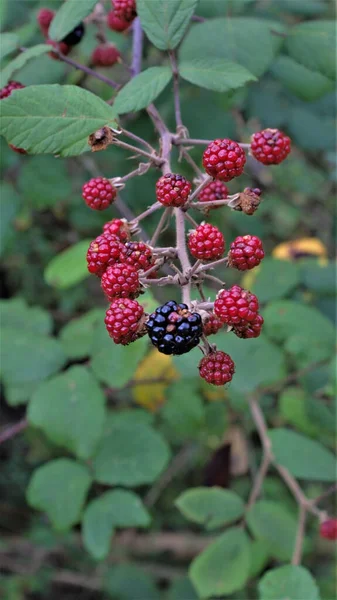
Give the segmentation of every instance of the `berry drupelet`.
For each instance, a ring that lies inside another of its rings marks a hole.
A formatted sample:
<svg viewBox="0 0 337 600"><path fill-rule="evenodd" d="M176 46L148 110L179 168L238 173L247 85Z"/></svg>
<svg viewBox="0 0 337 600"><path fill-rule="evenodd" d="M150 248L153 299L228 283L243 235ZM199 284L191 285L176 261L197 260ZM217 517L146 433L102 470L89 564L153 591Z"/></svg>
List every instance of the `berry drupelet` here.
<svg viewBox="0 0 337 600"><path fill-rule="evenodd" d="M98 211L104 210L110 206L115 199L117 194L117 191L112 185L108 179L98 177L90 180L83 185L82 191L82 195L87 205L91 208Z"/></svg>
<svg viewBox="0 0 337 600"><path fill-rule="evenodd" d="M157 200L166 207L180 207L185 204L191 191L192 184L181 175L177 174L168 173L159 178L156 184L156 194Z"/></svg>
<svg viewBox="0 0 337 600"><path fill-rule="evenodd" d="M102 276L101 283L102 288L108 300L112 301L116 298L134 298L138 296L140 292L140 284L137 269L133 266L125 264L118 264L120 263L108 267Z"/></svg>
<svg viewBox="0 0 337 600"><path fill-rule="evenodd" d="M178 304L174 301L170 301L157 308L155 312L151 314L146 325L149 336L154 346L156 346L161 353L169 355L181 355L186 353L198 345L202 334L202 322L200 314L189 310L186 304L182 303Z"/></svg>
<svg viewBox="0 0 337 600"><path fill-rule="evenodd" d="M261 240L256 236L247 235L243 236L239 236L231 243L230 250L228 257L229 261L229 266L237 269L241 271L249 270L259 265L264 257L264 252Z"/></svg>
<svg viewBox="0 0 337 600"><path fill-rule="evenodd" d="M291 150L291 141L289 137L277 129L269 129L269 128L256 133L251 136L251 154L260 162L266 165L273 165L280 164L287 157Z"/></svg>
<svg viewBox="0 0 337 600"><path fill-rule="evenodd" d="M223 200L227 198L229 191L226 185L220 181L215 180L210 183L206 186L203 189L198 196L198 200L201 202L213 202L219 200Z"/></svg>
<svg viewBox="0 0 337 600"><path fill-rule="evenodd" d="M130 23L137 16L136 7L136 0L113 0L112 3L114 11L115 16L122 20L126 21Z"/></svg>
<svg viewBox="0 0 337 600"><path fill-rule="evenodd" d="M114 44L109 43L105 43L100 45L95 48L92 54L91 59L92 64L96 66L107 67L115 65L120 59L120 53Z"/></svg>
<svg viewBox="0 0 337 600"><path fill-rule="evenodd" d="M194 230L190 232L188 240L188 246L191 253L194 258L204 261L212 261L221 258L225 250L225 241L223 235L218 228L208 223L202 223Z"/></svg>
<svg viewBox="0 0 337 600"><path fill-rule="evenodd" d="M135 300L127 298L113 300L106 312L105 322L106 328L110 336L116 344L126 345L134 341L146 333L145 322L145 316L143 307Z"/></svg>
<svg viewBox="0 0 337 600"><path fill-rule="evenodd" d="M219 386L224 385L232 380L235 370L235 366L233 361L229 355L222 351L215 351L202 358L199 364L199 371L200 375L207 383Z"/></svg>
<svg viewBox="0 0 337 600"><path fill-rule="evenodd" d="M221 321L229 325L242 325L247 322L249 323L254 321L258 313L259 305L257 297L253 294L237 285L233 285L229 290L220 290L214 303L214 311Z"/></svg>
<svg viewBox="0 0 337 600"><path fill-rule="evenodd" d="M116 218L104 224L103 229L103 233L108 233L116 236L123 244L131 239L131 228L126 219L120 219Z"/></svg>
<svg viewBox="0 0 337 600"><path fill-rule="evenodd" d="M245 152L238 143L229 139L216 139L208 145L203 155L203 165L207 173L216 179L227 182L242 174L246 160Z"/></svg>
<svg viewBox="0 0 337 600"><path fill-rule="evenodd" d="M120 241L117 237L107 233L106 233L99 236L90 243L87 254L87 263L89 272L98 276L101 277L108 267L118 262L124 248Z"/></svg>

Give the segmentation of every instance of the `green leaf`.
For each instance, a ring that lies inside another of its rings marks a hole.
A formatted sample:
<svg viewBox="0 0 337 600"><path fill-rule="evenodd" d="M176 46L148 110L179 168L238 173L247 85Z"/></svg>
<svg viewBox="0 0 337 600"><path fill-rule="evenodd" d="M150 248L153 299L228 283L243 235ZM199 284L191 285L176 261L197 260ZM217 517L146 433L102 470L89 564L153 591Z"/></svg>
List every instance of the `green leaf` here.
<svg viewBox="0 0 337 600"><path fill-rule="evenodd" d="M77 284L89 276L86 259L87 250L91 240L83 240L63 251L52 259L47 266L44 272L44 278L46 282L53 287L60 289L66 289Z"/></svg>
<svg viewBox="0 0 337 600"><path fill-rule="evenodd" d="M324 265L319 263L316 259L303 261L302 260L299 266L300 270L301 281L308 289L321 294L330 294L334 296L336 284L336 262L332 261Z"/></svg>
<svg viewBox="0 0 337 600"><path fill-rule="evenodd" d="M333 20L317 20L299 23L290 29L285 42L287 50L292 58L312 71L316 71L322 75L334 80L336 75L335 70L335 59L334 54L331 50L335 45L335 24Z"/></svg>
<svg viewBox="0 0 337 600"><path fill-rule="evenodd" d="M308 438L294 431L283 428L270 430L269 435L272 445L273 452L278 463L285 467L295 478L306 479L316 481L333 482L335 478L337 464L336 459L333 454L317 441Z"/></svg>
<svg viewBox="0 0 337 600"><path fill-rule="evenodd" d="M247 523L253 535L258 539L264 540L268 545L269 552L271 556L279 560L287 560L291 558L293 552L296 534L297 524L296 519L285 509L283 505L272 501L259 501L248 510L247 515Z"/></svg>
<svg viewBox="0 0 337 600"><path fill-rule="evenodd" d="M145 108L155 100L168 84L172 77L171 68L163 66L164 67L152 67L144 71L129 81L116 96L114 103L114 108L118 114L122 114L139 110Z"/></svg>
<svg viewBox="0 0 337 600"><path fill-rule="evenodd" d="M28 411L28 419L31 425L42 429L46 436L54 443L63 446L81 458L86 459L92 456L102 435L105 418L105 399L101 389L92 375L84 366L73 366L65 373L59 375L40 385L32 397Z"/></svg>
<svg viewBox="0 0 337 600"><path fill-rule="evenodd" d="M179 70L181 77L191 83L207 89L222 92L226 92L230 90L234 90L241 87L249 81L256 81L256 77L245 68L238 64L224 60L220 58L213 58L211 62L206 58L198 58L182 62L179 66Z"/></svg>
<svg viewBox="0 0 337 600"><path fill-rule="evenodd" d="M46 44L39 44L28 49L20 54L14 59L5 66L0 75L0 88L4 87L12 77L14 73L20 69L30 60L48 52L50 52L50 46Z"/></svg>
<svg viewBox="0 0 337 600"><path fill-rule="evenodd" d="M143 337L132 344L128 346L117 345L112 342L108 335L103 320L95 330L91 353L92 360L91 367L96 377L105 384L111 387L120 389L124 387L127 382L132 379L138 365L144 357L147 351L148 347L147 339Z"/></svg>
<svg viewBox="0 0 337 600"><path fill-rule="evenodd" d="M98 498L90 502L86 509L83 517L82 532L85 547L96 560L101 560L106 557L109 552L111 538L116 527L147 527L151 521L150 516L137 495L129 491L123 490L114 490L105 493Z"/></svg>
<svg viewBox="0 0 337 600"><path fill-rule="evenodd" d="M118 422L115 426L111 425L109 433L104 438L100 444L93 463L95 478L99 483L114 485L136 486L154 481L166 466L170 456L169 448L163 438L151 428L143 424L134 425Z"/></svg>
<svg viewBox="0 0 337 600"><path fill-rule="evenodd" d="M185 517L192 521L205 526L207 530L214 529L237 520L244 514L244 504L240 497L232 491L215 487L209 488L204 488L200 487L190 489L180 495L175 502L175 504Z"/></svg>
<svg viewBox="0 0 337 600"><path fill-rule="evenodd" d="M8 142L24 149L33 154L59 154L66 157L80 154L88 149L87 139L90 134L105 126L116 127L114 109L96 95L79 87L68 85L56 85L47 85L29 86L23 89L16 90L7 98L1 101L1 110L0 133L5 136Z"/></svg>
<svg viewBox="0 0 337 600"><path fill-rule="evenodd" d="M297 600L301 599L310 600L320 600L319 591L315 581L308 570L301 566L290 565L286 565L268 571L263 577L259 583L259 596L260 600Z"/></svg>
<svg viewBox="0 0 337 600"><path fill-rule="evenodd" d="M291 355L296 365L300 368L317 361L328 359L334 351L335 340L335 336L333 324L315 308L290 300L271 302L264 310L263 315L265 320L264 329L265 333L278 343L284 343L286 351Z"/></svg>
<svg viewBox="0 0 337 600"><path fill-rule="evenodd" d="M183 577L178 579L178 578L173 580L166 596L166 600L198 600L198 597L192 584L188 577Z"/></svg>
<svg viewBox="0 0 337 600"><path fill-rule="evenodd" d="M211 544L193 561L189 570L189 576L200 597L204 599L216 596L228 595L243 588L248 577L251 559L251 555L248 537L242 529L238 528L231 528L219 537L216 541Z"/></svg>
<svg viewBox="0 0 337 600"><path fill-rule="evenodd" d="M286 87L298 97L305 101L314 101L334 89L334 85L332 81L317 71L314 71L299 63L290 57L286 56L279 56L273 65L271 71L276 78Z"/></svg>
<svg viewBox="0 0 337 600"><path fill-rule="evenodd" d="M38 209L44 209L50 207L61 201L65 201L71 192L71 181L66 168L66 161L50 156L38 156L26 159L20 172L18 180L18 186L24 198L31 207Z"/></svg>
<svg viewBox="0 0 337 600"><path fill-rule="evenodd" d="M262 303L284 297L292 291L300 282L300 278L298 266L293 262L274 259L267 256L259 267L254 281L251 287L251 291L258 296L260 302ZM272 280L273 284L269 285Z"/></svg>
<svg viewBox="0 0 337 600"><path fill-rule="evenodd" d="M31 307L27 305L24 299L18 297L10 300L0 300L0 310L2 322L8 327L15 329L28 331L33 333L42 334L47 334L51 333L53 326L51 315L40 307L39 306Z"/></svg>
<svg viewBox="0 0 337 600"><path fill-rule="evenodd" d="M97 323L104 321L105 311L101 309L94 309L89 311L79 318L71 320L68 324L63 327L60 332L60 338L65 354L71 359L81 359L89 356L92 343L94 339L94 334Z"/></svg>
<svg viewBox="0 0 337 600"><path fill-rule="evenodd" d="M320 433L315 420L309 418L307 411L307 397L305 391L301 388L291 386L286 388L279 398L279 405L280 413L284 420L309 436L315 436Z"/></svg>
<svg viewBox="0 0 337 600"><path fill-rule="evenodd" d="M13 186L8 183L2 182L4 183L0 183L0 210L1 214L0 225L0 254L2 254L5 249L11 234L14 230L12 228L13 222L21 206L22 198L18 195Z"/></svg>
<svg viewBox="0 0 337 600"><path fill-rule="evenodd" d="M64 531L80 521L82 509L84 504L87 493L91 484L91 478L86 467L72 460L64 458L60 458L49 462L35 470L28 485L27 494L27 500L30 506L38 510L45 511L55 529Z"/></svg>
<svg viewBox="0 0 337 600"><path fill-rule="evenodd" d="M106 573L103 586L108 595L119 600L159 600L159 593L151 577L140 568L129 563L127 564L121 564L108 569Z"/></svg>
<svg viewBox="0 0 337 600"><path fill-rule="evenodd" d="M255 578L263 571L267 565L269 561L269 553L268 544L264 540L261 539L257 540L252 540L251 545L251 553L252 559L249 577L250 579Z"/></svg>
<svg viewBox="0 0 337 600"><path fill-rule="evenodd" d="M48 34L51 39L57 41L61 40L69 33L87 16L92 12L98 0L81 0L80 2L77 0L68 0L64 2L53 19Z"/></svg>
<svg viewBox="0 0 337 600"><path fill-rule="evenodd" d="M203 427L205 419L205 408L201 396L189 381L180 381L175 383L169 387L167 398L162 410L162 415L165 425L174 441L186 441L186 439L195 439L200 433Z"/></svg>
<svg viewBox="0 0 337 600"><path fill-rule="evenodd" d="M238 17L234 18L227 17L225 18L209 19L202 23L192 25L180 49L180 58L182 62L199 59L208 61L210 69L214 59L219 60L227 60L246 68L250 74L259 77L266 71L272 62L276 51L282 42L282 37L275 35L273 31L283 31L282 26L278 23L266 20L251 18Z"/></svg>
<svg viewBox="0 0 337 600"><path fill-rule="evenodd" d="M0 62L8 55L18 48L19 44L19 40L18 36L14 33L10 32L11 33L0 33Z"/></svg>
<svg viewBox="0 0 337 600"><path fill-rule="evenodd" d="M3 326L2 331L0 354L1 373L3 380L6 385L36 383L42 381L60 369L63 365L65 361L65 356L59 342L55 339L27 330L22 330L11 327Z"/></svg>
<svg viewBox="0 0 337 600"><path fill-rule="evenodd" d="M271 342L263 335L255 339L241 339L232 334L217 333L217 346L221 349L223 348L232 358L236 366L236 372L229 389L234 392L247 393L254 391L257 387L271 384L283 378L286 374L285 361L285 357L281 349ZM264 311L262 313L264 317Z"/></svg>
<svg viewBox="0 0 337 600"><path fill-rule="evenodd" d="M189 24L191 18L199 0L162 0L155 2L152 0L137 0L137 12L144 30L147 36L154 45L161 50L172 50L179 44Z"/></svg>

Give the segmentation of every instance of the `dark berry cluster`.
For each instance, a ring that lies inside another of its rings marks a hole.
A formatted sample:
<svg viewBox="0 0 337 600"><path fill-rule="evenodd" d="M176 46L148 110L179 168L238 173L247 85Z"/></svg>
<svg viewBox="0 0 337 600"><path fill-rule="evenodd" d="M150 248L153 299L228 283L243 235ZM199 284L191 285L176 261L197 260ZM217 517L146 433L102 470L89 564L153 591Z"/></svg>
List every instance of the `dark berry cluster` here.
<svg viewBox="0 0 337 600"><path fill-rule="evenodd" d="M150 316L146 324L148 333L152 343L164 354L171 355L181 355L186 353L198 345L202 334L202 320L200 314L196 312L191 312L186 304L182 303L178 304L174 301L170 301L159 307Z"/></svg>

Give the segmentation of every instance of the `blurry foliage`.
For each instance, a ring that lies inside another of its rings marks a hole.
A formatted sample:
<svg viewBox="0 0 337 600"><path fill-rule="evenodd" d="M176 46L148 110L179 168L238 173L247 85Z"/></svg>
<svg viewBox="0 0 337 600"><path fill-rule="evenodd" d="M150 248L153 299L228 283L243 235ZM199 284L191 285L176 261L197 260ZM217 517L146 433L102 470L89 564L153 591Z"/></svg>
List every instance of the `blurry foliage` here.
<svg viewBox="0 0 337 600"><path fill-rule="evenodd" d="M231 354L237 365L236 377L228 389L213 390L199 380L196 366L198 350L174 359L152 352L145 338L128 347L113 346L103 325L104 305L97 282L88 279L84 258L87 240L98 234L107 216L88 210L81 198L81 185L89 177L84 157L64 159L47 156L22 157L12 152L2 138L0 163L2 177L0 242L2 287L1 385L4 399L2 425L20 420L27 402L30 429L1 448L0 498L2 538L0 556L11 556L11 537L24 537L29 545L18 548L19 559L11 558L0 577L0 592L6 600L42 599L195 600L201 594L267 600L278 597L279 581L290 599L332 600L336 592L331 545L318 539L317 522L310 520L305 546L305 567L278 566L291 558L297 518L297 507L285 486L272 471L263 485L263 498L249 510L247 520L252 539L233 526L214 540L194 562L187 577L188 560L177 561L156 551L144 568L141 560L125 563L123 553L114 547L113 529L128 526L147 527L150 520L144 504L173 453L178 467L159 491L154 508L150 505L153 532L188 530L187 518L197 523L207 522L202 495L188 500L187 495L205 484L205 467L239 420L244 426L249 452L240 446L239 457L249 464L231 483L234 520L241 514L240 498L246 501L261 456L247 406L247 395L317 361L316 368L261 399L279 461L300 479L308 496L316 497L325 490L321 482L333 480L335 429L334 299L336 276L334 259L333 188L336 178L332 46L315 41L316 20L333 18L332 3L327 0L278 0L262 2L251 0L200 0L196 14L218 22L194 23L181 48L182 60L194 56L196 47L209 58L235 59L260 79L237 91L215 92L181 82L183 119L193 138L231 137L246 140L257 127L280 127L293 138L294 150L287 162L267 170L249 161L243 177L228 186L233 193L247 185L263 189L263 203L253 219L236 212L214 211L209 218L224 231L228 246L237 234L253 233L261 236L268 256L259 268L243 277L222 271L227 283L241 282L259 296L265 321L264 336L244 342L230 334L219 333L220 346ZM42 54L26 63L14 76L24 84L80 83L105 100L111 97L111 89L95 79L86 80L63 64ZM61 0L1 2L0 16L4 32L15 32L19 40L6 38L7 46L41 44L35 16L40 6L60 7ZM122 197L136 214L153 202L156 173L129 180ZM112 148L94 156L99 169L110 177L126 174L133 167L123 151ZM96 563L78 543L78 534L53 532L48 520L60 530L82 521L85 548L98 560L107 554L111 545L117 564L103 563L97 575ZM155 137L147 115L140 111L132 120L132 130L154 143ZM166 88L156 103L163 117L173 127L174 117L170 88ZM89 25L85 42L74 51L79 62L87 61L95 44L94 27ZM108 36L128 58L131 46L129 36L108 31ZM156 299L149 291L144 298L149 310L170 297L160 287ZM119 520L105 508L103 493L114 494L115 511L126 516ZM162 58L158 49L147 48L148 66L157 66ZM272 48L263 27L266 18L276 22ZM175 155L173 168L191 178L190 168ZM38 561L33 574L26 574L27 557ZM46 511L48 518L32 511L24 501L26 487L29 506ZM122 77L120 65L109 70L112 78ZM67 583L65 569L75 570L74 582ZM215 587L225 561L228 575ZM132 487L133 491L105 489L114 485ZM200 164L202 148L193 151L193 158ZM166 231L165 242L171 243L173 232ZM182 516L173 504L184 505ZM189 524L189 531L198 532L198 526ZM115 207L108 218L119 215Z"/></svg>

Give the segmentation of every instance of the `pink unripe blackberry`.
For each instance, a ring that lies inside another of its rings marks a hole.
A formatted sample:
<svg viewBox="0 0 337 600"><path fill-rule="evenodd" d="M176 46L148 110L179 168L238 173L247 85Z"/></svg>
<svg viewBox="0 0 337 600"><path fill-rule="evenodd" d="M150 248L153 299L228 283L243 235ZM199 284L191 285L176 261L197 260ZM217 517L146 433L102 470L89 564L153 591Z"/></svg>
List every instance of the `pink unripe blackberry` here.
<svg viewBox="0 0 337 600"><path fill-rule="evenodd" d="M110 206L115 199L118 191L114 188L108 179L100 177L90 179L90 180L83 185L82 191L82 195L87 205L91 208L98 211L104 210Z"/></svg>
<svg viewBox="0 0 337 600"><path fill-rule="evenodd" d="M13 80L12 80L7 83L7 85L3 87L0 91L0 100L9 97L11 93L15 90L24 88L25 86L18 82Z"/></svg>
<svg viewBox="0 0 337 600"><path fill-rule="evenodd" d="M102 276L101 282L102 288L109 301L111 301L117 298L134 298L138 296L140 292L140 284L137 269L133 266L125 264L118 264L108 267Z"/></svg>
<svg viewBox="0 0 337 600"><path fill-rule="evenodd" d="M243 236L239 236L231 243L230 250L228 257L230 266L241 271L252 269L260 264L261 261L264 257L264 252L261 240L256 236L247 235Z"/></svg>
<svg viewBox="0 0 337 600"><path fill-rule="evenodd" d="M203 324L203 333L207 336L213 335L217 333L224 325L222 321L214 313L210 313L209 317Z"/></svg>
<svg viewBox="0 0 337 600"><path fill-rule="evenodd" d="M153 256L152 249L148 245L143 242L126 242L123 249L120 260L124 264L133 265L137 270L141 270L145 271L149 269L153 264Z"/></svg>
<svg viewBox="0 0 337 600"><path fill-rule="evenodd" d="M119 259L123 251L123 246L117 237L109 234L102 234L92 241L88 249L87 256L87 263L89 272L98 276L101 277L107 268L108 267L116 263Z"/></svg>
<svg viewBox="0 0 337 600"><path fill-rule="evenodd" d="M192 184L181 175L169 173L160 177L156 184L156 193L157 201L167 207L180 207L185 204L191 191Z"/></svg>
<svg viewBox="0 0 337 600"><path fill-rule="evenodd" d="M114 44L109 43L105 43L100 45L95 48L92 54L91 58L91 62L96 66L107 67L115 65L120 59L120 53Z"/></svg>
<svg viewBox="0 0 337 600"><path fill-rule="evenodd" d="M226 199L229 193L227 186L221 181L215 180L210 183L202 189L198 196L198 200L201 202L213 202L219 200ZM220 208L218 207L207 207L210 208Z"/></svg>
<svg viewBox="0 0 337 600"><path fill-rule="evenodd" d="M47 8L41 8L38 13L37 16L37 21L41 31L44 36L47 37L50 25L55 15L55 11L52 10Z"/></svg>
<svg viewBox="0 0 337 600"><path fill-rule="evenodd" d="M129 225L126 219L118 219L116 218L104 224L103 229L103 233L108 233L117 237L123 244L131 239L131 230Z"/></svg>
<svg viewBox="0 0 337 600"><path fill-rule="evenodd" d="M230 289L224 289L220 290L214 303L214 311L223 323L230 325L243 325L243 322L251 322L255 320L258 313L259 305L257 297L253 294L237 285L233 285Z"/></svg>
<svg viewBox="0 0 337 600"><path fill-rule="evenodd" d="M221 258L225 249L225 241L223 235L218 228L208 223L201 223L196 229L191 231L188 238L188 246L191 253L194 258L204 261L212 261Z"/></svg>
<svg viewBox="0 0 337 600"><path fill-rule="evenodd" d="M259 337L261 332L264 321L263 317L259 314L257 314L254 320L250 322L243 320L241 324L240 323L234 326L232 331L239 337L244 339L255 338Z"/></svg>
<svg viewBox="0 0 337 600"><path fill-rule="evenodd" d="M222 351L215 351L202 358L199 364L199 371L200 375L207 383L219 386L224 385L232 380L235 370L235 366L233 361L229 355Z"/></svg>
<svg viewBox="0 0 337 600"><path fill-rule="evenodd" d="M130 22L120 18L116 15L114 11L110 11L107 16L107 24L110 29L117 32L122 32L129 28L131 23Z"/></svg>
<svg viewBox="0 0 337 600"><path fill-rule="evenodd" d="M227 182L242 174L246 160L245 152L238 143L229 139L216 139L208 145L203 155L203 165L207 173L216 179Z"/></svg>
<svg viewBox="0 0 337 600"><path fill-rule="evenodd" d="M130 22L137 16L136 7L136 0L112 0L112 4L115 15L120 19Z"/></svg>
<svg viewBox="0 0 337 600"><path fill-rule="evenodd" d="M287 157L291 150L291 139L278 129L271 129L269 128L256 133L251 136L251 154L260 162L266 165L275 165L281 163Z"/></svg>
<svg viewBox="0 0 337 600"><path fill-rule="evenodd" d="M121 298L113 300L106 312L105 322L106 328L110 336L116 344L126 345L134 341L143 334L146 334L144 309L137 301L129 298Z"/></svg>
<svg viewBox="0 0 337 600"><path fill-rule="evenodd" d="M327 539L332 540L332 541L337 540L337 519L335 518L330 518L332 519L328 519L320 524L320 536L323 538Z"/></svg>

